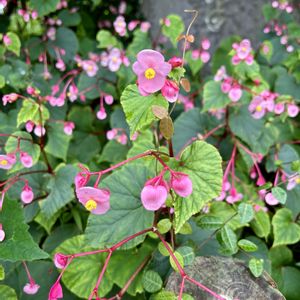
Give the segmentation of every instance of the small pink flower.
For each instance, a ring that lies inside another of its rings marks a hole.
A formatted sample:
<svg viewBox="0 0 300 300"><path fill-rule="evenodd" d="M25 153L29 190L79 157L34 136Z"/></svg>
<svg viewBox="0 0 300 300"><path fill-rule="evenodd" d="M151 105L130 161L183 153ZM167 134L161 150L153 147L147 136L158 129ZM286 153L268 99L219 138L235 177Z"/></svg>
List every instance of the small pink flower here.
<svg viewBox="0 0 300 300"><path fill-rule="evenodd" d="M222 83L221 85L221 89L223 93L227 93L231 90L232 86L232 78L230 77L226 78L225 78Z"/></svg>
<svg viewBox="0 0 300 300"><path fill-rule="evenodd" d="M34 20L38 18L38 12L34 10L33 10L31 14L32 19Z"/></svg>
<svg viewBox="0 0 300 300"><path fill-rule="evenodd" d="M12 168L16 161L15 155L11 155L7 154L8 155L0 155L0 169L3 169L8 170Z"/></svg>
<svg viewBox="0 0 300 300"><path fill-rule="evenodd" d="M278 102L280 103L276 103L274 107L274 113L278 115L282 114L284 112L285 108L285 104L282 102Z"/></svg>
<svg viewBox="0 0 300 300"><path fill-rule="evenodd" d="M153 211L157 210L163 206L167 198L168 194L168 186L167 184L163 179L161 175L151 179L146 182L144 187L141 192L141 200L143 205L145 209L152 211Z"/></svg>
<svg viewBox="0 0 300 300"><path fill-rule="evenodd" d="M261 176L259 176L256 182L257 186L261 186L265 184L266 183L265 179Z"/></svg>
<svg viewBox="0 0 300 300"><path fill-rule="evenodd" d="M4 232L3 227L1 223L0 224L0 242L3 242L5 238L5 230Z"/></svg>
<svg viewBox="0 0 300 300"><path fill-rule="evenodd" d="M15 93L9 93L11 94L4 95L2 98L3 103L4 107L7 103L12 103L16 101L18 99L19 95Z"/></svg>
<svg viewBox="0 0 300 300"><path fill-rule="evenodd" d="M250 103L248 109L250 113L251 113L253 118L258 119L262 118L266 113L266 107L263 98L259 96L255 96L251 102Z"/></svg>
<svg viewBox="0 0 300 300"><path fill-rule="evenodd" d="M233 102L235 102L239 101L242 96L242 90L239 86L235 86L229 91L228 96Z"/></svg>
<svg viewBox="0 0 300 300"><path fill-rule="evenodd" d="M96 115L99 120L103 120L106 119L107 115L105 109L102 107L97 113Z"/></svg>
<svg viewBox="0 0 300 300"><path fill-rule="evenodd" d="M82 67L85 72L86 72L89 77L93 77L97 74L98 70L98 66L97 65L94 61L90 60L85 60L83 61L82 62Z"/></svg>
<svg viewBox="0 0 300 300"><path fill-rule="evenodd" d="M287 107L287 112L289 117L296 117L298 115L299 111L299 107L297 105L293 104L288 104Z"/></svg>
<svg viewBox="0 0 300 300"><path fill-rule="evenodd" d="M147 49L139 52L137 56L137 61L133 65L133 69L134 73L138 76L138 87L141 94L144 95L157 92L164 86L166 77L170 72L172 67L169 63L165 62L162 54L153 50Z"/></svg>
<svg viewBox="0 0 300 300"><path fill-rule="evenodd" d="M221 66L218 70L214 77L215 82L216 81L220 81L226 78L227 77L226 70L225 66Z"/></svg>
<svg viewBox="0 0 300 300"><path fill-rule="evenodd" d="M252 52L251 42L247 39L245 39L240 42L241 43L234 43L232 46L235 51L235 53L232 58L232 63L235 65L239 64L241 61L245 61L248 65L251 65L252 64L254 60L253 56L251 52Z"/></svg>
<svg viewBox="0 0 300 300"><path fill-rule="evenodd" d="M172 68L176 68L182 66L183 60L182 62L182 58L174 56L175 57L173 57L167 61L169 62L167 63L171 64Z"/></svg>
<svg viewBox="0 0 300 300"><path fill-rule="evenodd" d="M54 263L57 268L62 269L67 265L68 260L69 256L61 254L62 253L56 253L54 257Z"/></svg>
<svg viewBox="0 0 300 300"><path fill-rule="evenodd" d="M107 105L112 105L114 101L114 99L112 95L105 95L104 98L104 100Z"/></svg>
<svg viewBox="0 0 300 300"><path fill-rule="evenodd" d="M141 21L135 20L131 21L128 23L128 30L131 31L135 29L140 22Z"/></svg>
<svg viewBox="0 0 300 300"><path fill-rule="evenodd" d="M177 84L174 81L166 79L165 82L165 83L161 90L162 95L171 103L176 102L178 98L179 92L179 88Z"/></svg>
<svg viewBox="0 0 300 300"><path fill-rule="evenodd" d="M27 283L23 288L24 293L28 294L29 295L33 295L37 293L40 287L39 285L33 282L31 283Z"/></svg>
<svg viewBox="0 0 300 300"><path fill-rule="evenodd" d="M55 67L59 70L63 72L64 70L65 72L66 67L64 61L62 59L58 59L58 60L55 65Z"/></svg>
<svg viewBox="0 0 300 300"><path fill-rule="evenodd" d="M76 193L79 200L85 207L85 208L93 214L104 214L109 210L110 206L110 191L106 189L102 189L91 187L81 187L76 190Z"/></svg>
<svg viewBox="0 0 300 300"><path fill-rule="evenodd" d="M209 49L211 45L210 41L206 38L201 41L201 46L204 50L208 50Z"/></svg>
<svg viewBox="0 0 300 300"><path fill-rule="evenodd" d="M55 282L53 286L51 288L49 292L48 299L49 300L53 300L62 299L63 297L63 293L61 285L59 282Z"/></svg>
<svg viewBox="0 0 300 300"><path fill-rule="evenodd" d="M44 136L46 133L46 131L44 127L40 125L37 125L34 130L34 134L39 137Z"/></svg>
<svg viewBox="0 0 300 300"><path fill-rule="evenodd" d="M294 51L294 47L292 45L288 45L286 49L288 53L289 52L290 53Z"/></svg>
<svg viewBox="0 0 300 300"><path fill-rule="evenodd" d="M296 176L294 177L290 178L292 179L288 179L287 190L291 190L295 188L299 183L300 185L300 176Z"/></svg>
<svg viewBox="0 0 300 300"><path fill-rule="evenodd" d="M3 42L5 46L9 46L11 44L11 40L8 35L4 35L3 38Z"/></svg>
<svg viewBox="0 0 300 300"><path fill-rule="evenodd" d="M21 194L21 199L23 203L28 204L32 202L34 198L34 194L31 187L26 184L23 188Z"/></svg>
<svg viewBox="0 0 300 300"><path fill-rule="evenodd" d="M118 133L117 129L114 128L112 129L108 131L107 130L106 136L108 140L112 140L116 137Z"/></svg>
<svg viewBox="0 0 300 300"><path fill-rule="evenodd" d="M110 71L114 72L118 71L122 63L121 52L118 48L114 48L109 52L108 61L108 67Z"/></svg>
<svg viewBox="0 0 300 300"><path fill-rule="evenodd" d="M148 32L151 27L151 23L146 21L142 22L141 23L140 28L142 32Z"/></svg>
<svg viewBox="0 0 300 300"><path fill-rule="evenodd" d="M85 174L81 173L78 173L75 177L74 181L75 185L76 190L77 189L81 187L84 187L87 183L89 180L89 176Z"/></svg>
<svg viewBox="0 0 300 300"><path fill-rule="evenodd" d="M20 160L23 166L27 168L31 168L33 164L33 160L31 156L26 152L20 152Z"/></svg>
<svg viewBox="0 0 300 300"><path fill-rule="evenodd" d="M124 133L121 134L121 135L117 137L117 141L123 145L126 145L128 140L127 135Z"/></svg>
<svg viewBox="0 0 300 300"><path fill-rule="evenodd" d="M273 205L277 205L279 202L273 195L271 192L267 193L265 196L265 200L267 204L273 206Z"/></svg>
<svg viewBox="0 0 300 300"><path fill-rule="evenodd" d="M239 193L238 194L235 188L231 188L230 192L229 193L230 195L226 197L226 202L232 204L239 201L243 198L243 194Z"/></svg>
<svg viewBox="0 0 300 300"><path fill-rule="evenodd" d="M72 83L69 88L69 93L68 91L67 95L72 103L73 102L76 100L77 100L78 96L78 91L79 93L77 86L73 83Z"/></svg>
<svg viewBox="0 0 300 300"><path fill-rule="evenodd" d="M182 173L178 172L175 172L171 174L171 180L170 184L171 188L175 191L175 193L182 197L187 197L192 193L193 189L193 185L191 180L187 174Z"/></svg>
<svg viewBox="0 0 300 300"><path fill-rule="evenodd" d="M210 59L210 53L206 51L202 51L200 55L200 59L201 59L203 63L207 63Z"/></svg>
<svg viewBox="0 0 300 300"><path fill-rule="evenodd" d="M114 22L113 24L114 26L115 31L121 36L125 36L126 34L126 24L125 20L123 16L118 16Z"/></svg>
<svg viewBox="0 0 300 300"><path fill-rule="evenodd" d="M74 122L68 121L70 122L64 122L64 133L67 135L72 135L73 131L73 130L75 127L75 126Z"/></svg>
<svg viewBox="0 0 300 300"><path fill-rule="evenodd" d="M30 86L28 86L26 90L29 95L34 95L36 93L36 89Z"/></svg>

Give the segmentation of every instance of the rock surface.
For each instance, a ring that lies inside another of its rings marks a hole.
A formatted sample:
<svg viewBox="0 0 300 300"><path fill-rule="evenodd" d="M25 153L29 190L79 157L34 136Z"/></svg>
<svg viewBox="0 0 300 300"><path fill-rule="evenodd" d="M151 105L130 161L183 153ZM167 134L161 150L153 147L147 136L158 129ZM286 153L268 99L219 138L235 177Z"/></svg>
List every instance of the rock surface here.
<svg viewBox="0 0 300 300"><path fill-rule="evenodd" d="M239 300L285 300L284 296L276 289L276 284L265 271L260 278L255 278L250 272L248 268L243 261L226 257L212 256L210 257L196 257L193 264L185 268L187 274L220 295L226 296L228 300L230 299ZM215 300L215 298L200 289L195 285L187 281L185 284L184 292L193 296L195 300ZM180 288L181 278L178 273L172 273L168 280L166 287L167 290L173 291L178 294Z"/></svg>

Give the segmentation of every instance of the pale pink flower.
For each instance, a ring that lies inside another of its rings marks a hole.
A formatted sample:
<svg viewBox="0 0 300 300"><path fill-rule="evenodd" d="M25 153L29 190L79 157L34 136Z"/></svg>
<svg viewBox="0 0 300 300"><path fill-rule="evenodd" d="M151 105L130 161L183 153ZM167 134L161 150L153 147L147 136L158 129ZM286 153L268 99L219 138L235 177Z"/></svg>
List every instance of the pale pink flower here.
<svg viewBox="0 0 300 300"><path fill-rule="evenodd" d="M31 131L32 133L35 124L31 121L30 120L26 122L25 127L26 131L30 133Z"/></svg>
<svg viewBox="0 0 300 300"><path fill-rule="evenodd" d="M51 27L47 30L46 34L48 38L49 39L53 41L56 39L56 29L55 27Z"/></svg>
<svg viewBox="0 0 300 300"><path fill-rule="evenodd" d="M16 158L14 154L12 154L2 155L4 154L0 155L0 169L3 169L8 170L12 168L16 161Z"/></svg>
<svg viewBox="0 0 300 300"><path fill-rule="evenodd" d="M292 45L289 45L289 47L288 45L286 49L288 53L289 52L290 53L294 51L294 47Z"/></svg>
<svg viewBox="0 0 300 300"><path fill-rule="evenodd" d="M165 83L161 90L162 95L166 98L166 100L170 102L171 103L173 103L177 101L179 93L179 88L177 84L174 81L167 79L166 78Z"/></svg>
<svg viewBox="0 0 300 300"><path fill-rule="evenodd" d="M78 90L77 86L73 83L69 86L69 93L68 91L67 95L72 103L73 102L76 100L77 100L78 96Z"/></svg>
<svg viewBox="0 0 300 300"><path fill-rule="evenodd" d="M230 89L230 90L228 94L228 96L231 100L231 101L235 102L239 101L242 96L242 89L237 85Z"/></svg>
<svg viewBox="0 0 300 300"><path fill-rule="evenodd" d="M123 133L117 137L117 140L120 144L125 145L127 144L128 139L126 134L124 133Z"/></svg>
<svg viewBox="0 0 300 300"><path fill-rule="evenodd" d="M232 63L235 65L239 64L241 61L245 61L246 63L250 65L252 64L254 59L253 59L251 43L248 39L244 39L239 43L234 43L232 46L235 51L235 53L233 57L232 58Z"/></svg>
<svg viewBox="0 0 300 300"><path fill-rule="evenodd" d="M131 31L135 29L140 22L139 20L133 20L129 22L128 25L128 30Z"/></svg>
<svg viewBox="0 0 300 300"><path fill-rule="evenodd" d="M187 197L192 193L193 189L193 185L191 180L188 175L183 173L177 172L173 172L171 175L170 187L175 191L175 193L182 197Z"/></svg>
<svg viewBox="0 0 300 300"><path fill-rule="evenodd" d="M75 127L75 126L74 122L68 121L69 122L64 122L64 133L67 135L72 135L73 131L73 130Z"/></svg>
<svg viewBox="0 0 300 300"><path fill-rule="evenodd" d="M137 56L137 61L133 65L133 69L134 73L138 76L138 87L141 94L144 95L157 92L164 86L166 77L170 72L172 67L169 63L165 62L162 54L153 50L147 49L139 52Z"/></svg>
<svg viewBox="0 0 300 300"><path fill-rule="evenodd" d="M103 67L107 67L109 62L109 56L107 52L102 52L100 55L100 62Z"/></svg>
<svg viewBox="0 0 300 300"><path fill-rule="evenodd" d="M225 78L221 84L221 89L223 93L227 93L231 90L233 82L233 79L230 77L226 77L228 78Z"/></svg>
<svg viewBox="0 0 300 300"><path fill-rule="evenodd" d="M112 105L114 101L114 99L112 95L108 95L108 94L104 96L104 100L107 105Z"/></svg>
<svg viewBox="0 0 300 300"><path fill-rule="evenodd" d="M106 136L108 140L112 140L116 137L118 133L117 129L114 128L112 129L108 131L107 130Z"/></svg>
<svg viewBox="0 0 300 300"><path fill-rule="evenodd" d="M9 93L11 94L4 95L2 98L3 103L4 107L7 103L12 103L18 99L19 95L15 93Z"/></svg>
<svg viewBox="0 0 300 300"><path fill-rule="evenodd" d="M253 118L258 119L262 118L266 113L266 106L264 100L261 96L255 96L251 102L250 103L248 107L249 112L251 113Z"/></svg>
<svg viewBox="0 0 300 300"><path fill-rule="evenodd" d="M65 72L66 67L64 61L62 59L58 59L55 65L55 67L59 70L63 72L64 70Z"/></svg>
<svg viewBox="0 0 300 300"><path fill-rule="evenodd" d="M206 38L201 41L201 46L204 50L208 50L211 46L211 44L209 40L209 39Z"/></svg>
<svg viewBox="0 0 300 300"><path fill-rule="evenodd" d="M277 205L279 202L273 195L271 192L267 193L265 196L265 200L267 204L273 206L273 205Z"/></svg>
<svg viewBox="0 0 300 300"><path fill-rule="evenodd" d="M216 81L220 81L226 78L227 77L226 70L225 66L221 66L218 70L214 77L215 82Z"/></svg>
<svg viewBox="0 0 300 300"><path fill-rule="evenodd" d="M200 55L200 59L201 59L203 63L207 63L210 59L210 53L206 51L202 51Z"/></svg>
<svg viewBox="0 0 300 300"><path fill-rule="evenodd" d="M299 107L297 105L293 104L287 104L287 112L289 117L296 117L298 115L299 111Z"/></svg>
<svg viewBox="0 0 300 300"><path fill-rule="evenodd" d="M168 187L167 183L163 180L162 176L158 176L151 179L146 182L144 187L141 192L141 200L143 205L146 210L154 211L159 209L160 208L164 205L168 195Z"/></svg>
<svg viewBox="0 0 300 300"><path fill-rule="evenodd" d="M32 202L34 198L34 194L31 187L26 184L25 185L22 190L21 195L21 199L23 203L28 204Z"/></svg>
<svg viewBox="0 0 300 300"><path fill-rule="evenodd" d="M46 134L46 130L43 126L39 125L36 125L34 130L34 134L39 137L44 136Z"/></svg>
<svg viewBox="0 0 300 300"><path fill-rule="evenodd" d="M142 22L141 23L140 28L142 32L148 32L148 31L151 27L151 23L146 21Z"/></svg>
<svg viewBox="0 0 300 300"><path fill-rule="evenodd" d="M83 187L87 184L89 180L89 176L85 174L81 173L78 173L75 177L74 181L75 185L76 190L77 189Z"/></svg>
<svg viewBox="0 0 300 300"><path fill-rule="evenodd" d="M300 176L298 175L299 176L294 176L290 179L288 179L287 190L291 190L295 188L299 183L300 185Z"/></svg>
<svg viewBox="0 0 300 300"><path fill-rule="evenodd" d="M3 38L3 42L5 46L9 46L11 44L11 40L8 35L4 35Z"/></svg>
<svg viewBox="0 0 300 300"><path fill-rule="evenodd" d="M105 110L102 106L99 111L98 111L96 115L99 120L103 120L106 119L107 115Z"/></svg>
<svg viewBox="0 0 300 300"><path fill-rule="evenodd" d="M226 202L232 204L239 201L243 198L243 194L237 192L235 188L231 188L230 193L229 191L229 196L226 197Z"/></svg>
<svg viewBox="0 0 300 300"><path fill-rule="evenodd" d="M62 269L67 265L68 260L69 256L59 253L56 253L54 257L54 263L57 268Z"/></svg>
<svg viewBox="0 0 300 300"><path fill-rule="evenodd" d="M124 14L126 12L127 4L125 1L121 1L119 7L118 12L119 10L119 14Z"/></svg>
<svg viewBox="0 0 300 300"><path fill-rule="evenodd" d="M62 299L63 297L63 293L61 285L58 281L56 282L55 282L53 286L51 288L49 292L48 299L49 300L53 300Z"/></svg>
<svg viewBox="0 0 300 300"><path fill-rule="evenodd" d="M108 61L108 67L110 71L114 72L118 71L122 63L121 52L118 48L114 48L109 52Z"/></svg>
<svg viewBox="0 0 300 300"><path fill-rule="evenodd" d="M114 22L113 24L114 26L115 31L121 36L125 36L126 34L126 25L125 18L122 16L118 16Z"/></svg>
<svg viewBox="0 0 300 300"><path fill-rule="evenodd" d="M23 166L27 168L31 168L33 164L33 160L31 156L26 152L20 152L20 160Z"/></svg>
<svg viewBox="0 0 300 300"><path fill-rule="evenodd" d="M3 227L1 223L0 224L0 242L2 242L5 238L5 230L4 232Z"/></svg>
<svg viewBox="0 0 300 300"><path fill-rule="evenodd" d="M274 107L274 113L278 115L282 114L284 112L285 108L285 104L282 102L278 102L280 103L276 103Z"/></svg>
<svg viewBox="0 0 300 300"><path fill-rule="evenodd" d="M38 12L34 10L31 12L31 16L33 20L37 19L38 17Z"/></svg>
<svg viewBox="0 0 300 300"><path fill-rule="evenodd" d="M90 60L85 60L83 61L82 62L82 67L85 72L86 72L89 77L93 77L97 74L98 70L98 66L97 65L94 61Z"/></svg>
<svg viewBox="0 0 300 300"><path fill-rule="evenodd" d="M40 287L39 285L34 282L30 283L27 283L23 288L24 293L28 294L29 295L33 295L37 293Z"/></svg>

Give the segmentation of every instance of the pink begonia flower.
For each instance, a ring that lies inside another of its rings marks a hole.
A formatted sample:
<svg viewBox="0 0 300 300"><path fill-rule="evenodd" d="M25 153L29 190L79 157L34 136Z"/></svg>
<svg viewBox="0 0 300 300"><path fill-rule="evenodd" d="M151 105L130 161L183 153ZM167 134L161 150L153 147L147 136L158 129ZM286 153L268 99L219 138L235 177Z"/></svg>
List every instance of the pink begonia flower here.
<svg viewBox="0 0 300 300"><path fill-rule="evenodd" d="M243 39L240 43L234 43L232 46L235 51L235 53L233 57L232 58L232 63L235 65L239 64L240 62L244 61L249 65L251 65L252 64L254 60L253 56L251 52L252 52L251 42L247 39Z"/></svg>
<svg viewBox="0 0 300 300"><path fill-rule="evenodd" d="M108 140L112 140L116 137L118 133L117 129L114 128L112 129L108 131L107 130L106 136Z"/></svg>
<svg viewBox="0 0 300 300"><path fill-rule="evenodd" d="M265 184L266 183L265 179L261 176L259 176L256 182L257 186L261 186ZM263 191L262 189L261 191Z"/></svg>
<svg viewBox="0 0 300 300"><path fill-rule="evenodd" d="M171 187L175 192L175 193L182 197L187 197L192 194L193 189L193 185L191 180L187 174L181 173L179 172L175 172L171 174L170 188Z"/></svg>
<svg viewBox="0 0 300 300"><path fill-rule="evenodd" d="M141 23L140 28L142 32L146 32L144 33L148 32L151 27L151 23L146 21L142 22Z"/></svg>
<svg viewBox="0 0 300 300"><path fill-rule="evenodd" d="M68 259L69 257L66 255L60 253L56 253L54 257L54 263L57 268L62 269L67 265Z"/></svg>
<svg viewBox="0 0 300 300"><path fill-rule="evenodd" d="M2 97L2 101L4 106L8 103L12 103L18 99L19 95L15 93L12 93L5 95Z"/></svg>
<svg viewBox="0 0 300 300"><path fill-rule="evenodd" d="M223 201L226 197L226 192L230 190L231 186L231 185L228 181L224 181L222 185L222 190L220 194L217 198L214 199L217 201Z"/></svg>
<svg viewBox="0 0 300 300"><path fill-rule="evenodd" d="M3 169L8 170L12 168L16 161L16 159L15 155L11 154L6 154L8 155L0 155L0 169Z"/></svg>
<svg viewBox="0 0 300 300"><path fill-rule="evenodd" d="M67 135L72 135L73 131L75 127L75 126L74 122L68 121L70 122L64 122L64 133Z"/></svg>
<svg viewBox="0 0 300 300"><path fill-rule="evenodd" d="M72 103L73 102L76 100L77 100L78 96L78 91L79 93L77 86L73 83L69 86L69 90L67 94L67 95Z"/></svg>
<svg viewBox="0 0 300 300"><path fill-rule="evenodd" d="M128 30L131 31L135 29L140 22L139 20L133 20L129 22L128 25Z"/></svg>
<svg viewBox="0 0 300 300"><path fill-rule="evenodd" d="M84 60L83 62L82 60L82 65L81 65L83 70L86 72L89 77L93 77L97 74L98 70L98 66L97 65L94 61L90 60Z"/></svg>
<svg viewBox="0 0 300 300"><path fill-rule="evenodd" d="M280 43L283 45L286 45L288 42L288 36L284 35L286 36L282 36L280 39Z"/></svg>
<svg viewBox="0 0 300 300"><path fill-rule="evenodd" d="M93 214L104 214L109 210L110 206L110 191L106 189L102 189L91 187L81 187L76 190L76 193L79 200L85 207L85 208Z"/></svg>
<svg viewBox="0 0 300 300"><path fill-rule="evenodd" d="M118 48L114 48L109 52L108 61L108 67L110 71L114 72L118 71L122 63L121 52Z"/></svg>
<svg viewBox="0 0 300 300"><path fill-rule="evenodd" d="M256 95L250 103L248 109L251 114L253 118L258 119L262 118L266 113L266 108L265 103L262 97Z"/></svg>
<svg viewBox="0 0 300 300"><path fill-rule="evenodd" d="M170 102L171 103L173 103L177 101L179 93L179 88L177 84L174 81L166 79L165 82L165 83L161 90L162 95L166 98L166 100Z"/></svg>
<svg viewBox="0 0 300 300"><path fill-rule="evenodd" d="M126 34L126 25L125 18L122 16L118 16L114 22L113 23L115 31L121 36L125 36Z"/></svg>
<svg viewBox="0 0 300 300"><path fill-rule="evenodd" d="M203 63L207 63L210 59L210 53L206 51L202 51L200 55L200 58Z"/></svg>
<svg viewBox="0 0 300 300"><path fill-rule="evenodd" d="M26 131L30 133L31 131L32 133L35 124L31 121L27 121L25 125L25 127Z"/></svg>
<svg viewBox="0 0 300 300"><path fill-rule="evenodd" d="M56 29L55 27L51 27L47 30L46 34L49 40L50 40L54 41L56 38Z"/></svg>
<svg viewBox="0 0 300 300"><path fill-rule="evenodd" d="M98 111L96 115L99 120L102 120L106 119L107 115L107 114L104 108L102 106L99 111Z"/></svg>
<svg viewBox="0 0 300 300"><path fill-rule="evenodd" d="M75 185L76 190L77 189L81 187L84 187L86 185L89 180L89 176L81 173L78 173L75 177L74 181Z"/></svg>
<svg viewBox="0 0 300 300"><path fill-rule="evenodd" d="M22 190L21 195L21 199L23 203L28 204L32 202L34 198L34 194L31 187L27 185L25 185Z"/></svg>
<svg viewBox="0 0 300 300"><path fill-rule="evenodd" d="M33 282L31 283L27 283L23 288L24 293L28 294L29 295L33 295L37 293L40 287L39 285Z"/></svg>
<svg viewBox="0 0 300 300"><path fill-rule="evenodd" d="M297 105L293 104L287 104L287 112L289 117L296 117L298 115L299 111L299 107Z"/></svg>
<svg viewBox="0 0 300 300"><path fill-rule="evenodd" d="M37 19L38 17L38 12L34 10L31 12L31 16L33 20Z"/></svg>
<svg viewBox="0 0 300 300"><path fill-rule="evenodd" d="M294 47L292 45L289 45L289 47L288 45L286 49L288 53L289 52L290 53L294 51Z"/></svg>
<svg viewBox="0 0 300 300"><path fill-rule="evenodd" d="M239 193L238 194L235 188L231 188L230 193L229 191L229 196L226 197L226 202L232 204L239 201L243 198L243 194Z"/></svg>
<svg viewBox="0 0 300 300"><path fill-rule="evenodd" d="M59 282L55 282L53 286L51 288L49 292L48 299L49 300L53 300L62 299L63 297L63 293L61 285Z"/></svg>
<svg viewBox="0 0 300 300"><path fill-rule="evenodd" d="M11 40L8 35L4 35L3 38L3 42L5 46L9 46L11 44Z"/></svg>
<svg viewBox="0 0 300 300"><path fill-rule="evenodd" d="M100 55L100 60L101 66L106 67L108 66L109 58L109 54L106 52L102 52Z"/></svg>
<svg viewBox="0 0 300 300"><path fill-rule="evenodd" d="M26 88L26 92L30 95L34 95L37 91L34 87L29 86Z"/></svg>
<svg viewBox="0 0 300 300"><path fill-rule="evenodd" d="M215 82L216 81L220 81L226 78L227 76L226 70L225 66L221 66L218 70L214 77Z"/></svg>
<svg viewBox="0 0 300 300"><path fill-rule="evenodd" d="M242 92L243 93L241 88L237 85L230 89L229 94L228 92L228 96L231 100L231 101L235 102L239 101L242 96Z"/></svg>
<svg viewBox="0 0 300 300"><path fill-rule="evenodd" d="M145 185L141 192L141 200L144 207L146 209L150 211L154 211L157 210L163 206L167 198L168 194L168 189L169 189L167 184L162 177L163 176L157 176L147 181L146 181Z"/></svg>
<svg viewBox="0 0 300 300"><path fill-rule="evenodd" d="M293 177L290 179L288 179L287 190L291 190L297 186L299 183L300 185L300 177L299 175L294 177Z"/></svg>
<svg viewBox="0 0 300 300"><path fill-rule="evenodd" d="M125 1L121 1L118 9L119 13L120 14L124 14L126 12L127 4Z"/></svg>
<svg viewBox="0 0 300 300"><path fill-rule="evenodd" d="M282 114L284 112L285 108L285 104L282 102L278 102L280 103L276 103L274 107L274 113L278 115Z"/></svg>
<svg viewBox="0 0 300 300"><path fill-rule="evenodd" d="M34 130L34 134L39 137L44 136L46 134L46 130L43 126L39 125L36 125Z"/></svg>
<svg viewBox="0 0 300 300"><path fill-rule="evenodd" d="M20 160L23 166L27 168L31 168L33 164L33 160L31 156L26 152L20 152Z"/></svg>
<svg viewBox="0 0 300 300"><path fill-rule="evenodd" d="M0 242L2 242L5 238L5 230L4 232L3 227L1 223L0 224Z"/></svg>
<svg viewBox="0 0 300 300"><path fill-rule="evenodd" d="M171 64L172 68L176 68L182 66L183 62L182 58L174 56L172 58L168 60L168 63Z"/></svg>
<svg viewBox="0 0 300 300"><path fill-rule="evenodd" d="M55 67L59 70L63 72L64 70L65 72L66 67L64 61L62 59L58 59L55 65Z"/></svg>
<svg viewBox="0 0 300 300"><path fill-rule="evenodd" d="M267 204L273 206L273 205L277 205L279 202L273 195L271 192L267 193L265 196L265 200Z"/></svg>
<svg viewBox="0 0 300 300"><path fill-rule="evenodd" d="M211 44L209 40L209 39L206 38L201 41L201 46L204 50L208 50L211 46Z"/></svg>
<svg viewBox="0 0 300 300"><path fill-rule="evenodd" d="M164 86L166 77L170 72L172 67L170 63L165 62L162 54L156 51L149 49L140 51L137 55L137 61L133 65L133 69L134 73L138 76L138 87L141 94L145 95L157 92Z"/></svg>
<svg viewBox="0 0 300 300"><path fill-rule="evenodd" d="M114 99L112 95L105 95L104 98L104 100L107 105L112 105L114 101Z"/></svg>
<svg viewBox="0 0 300 300"><path fill-rule="evenodd" d="M117 140L120 144L125 145L127 144L128 139L126 134L124 133L121 134L121 135L117 137Z"/></svg>

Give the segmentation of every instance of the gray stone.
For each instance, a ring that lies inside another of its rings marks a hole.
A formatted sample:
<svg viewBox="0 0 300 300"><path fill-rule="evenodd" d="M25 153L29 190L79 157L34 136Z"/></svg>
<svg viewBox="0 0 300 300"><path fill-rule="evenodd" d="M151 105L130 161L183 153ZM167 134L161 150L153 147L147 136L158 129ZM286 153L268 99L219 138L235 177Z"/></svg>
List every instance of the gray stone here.
<svg viewBox="0 0 300 300"><path fill-rule="evenodd" d="M285 300L284 296L276 289L276 284L265 271L260 278L255 278L250 272L248 268L243 261L226 257L213 256L209 257L196 257L192 265L185 268L186 274L218 294L225 296L229 299L236 300ZM195 300L215 300L215 298L202 290L195 285L186 281L184 291L194 297ZM173 272L169 277L167 282L166 289L174 292L178 295L181 282L181 276L177 273Z"/></svg>

